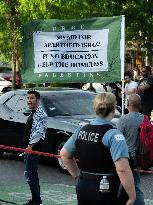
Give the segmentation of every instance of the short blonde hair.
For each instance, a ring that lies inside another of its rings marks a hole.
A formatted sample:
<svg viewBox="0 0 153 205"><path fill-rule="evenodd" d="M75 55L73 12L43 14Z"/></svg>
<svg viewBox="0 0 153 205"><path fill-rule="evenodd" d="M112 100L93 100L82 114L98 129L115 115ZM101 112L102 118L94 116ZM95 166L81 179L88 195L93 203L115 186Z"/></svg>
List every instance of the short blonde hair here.
<svg viewBox="0 0 153 205"><path fill-rule="evenodd" d="M97 115L101 115L101 116L105 117L111 112L115 110L116 101L116 97L113 93L107 92L103 92L105 93L101 93L96 96L93 104L94 111L95 111Z"/></svg>

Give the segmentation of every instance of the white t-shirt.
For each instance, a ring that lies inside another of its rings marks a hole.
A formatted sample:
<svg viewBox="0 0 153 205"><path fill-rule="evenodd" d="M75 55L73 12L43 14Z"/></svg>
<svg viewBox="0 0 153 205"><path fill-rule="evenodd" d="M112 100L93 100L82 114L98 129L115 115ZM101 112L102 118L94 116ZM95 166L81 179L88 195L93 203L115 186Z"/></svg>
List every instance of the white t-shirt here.
<svg viewBox="0 0 153 205"><path fill-rule="evenodd" d="M132 91L132 90L137 88L138 87L138 83L134 81L129 82L131 83L126 83L125 86L125 92L128 91ZM127 108L127 100L129 97L129 95L127 94L125 94L125 108Z"/></svg>
<svg viewBox="0 0 153 205"><path fill-rule="evenodd" d="M125 86L125 90L130 91L134 90L133 89L137 88L138 85L137 82L133 81L129 82L131 83L126 83Z"/></svg>

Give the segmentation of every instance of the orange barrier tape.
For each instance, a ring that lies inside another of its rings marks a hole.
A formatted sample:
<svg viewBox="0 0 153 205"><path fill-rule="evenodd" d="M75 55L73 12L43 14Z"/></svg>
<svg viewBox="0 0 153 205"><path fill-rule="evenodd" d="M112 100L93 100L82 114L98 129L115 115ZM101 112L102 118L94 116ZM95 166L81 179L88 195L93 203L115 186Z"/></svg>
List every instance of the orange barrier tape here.
<svg viewBox="0 0 153 205"><path fill-rule="evenodd" d="M146 170L134 169L134 171L139 171L137 172L144 173L153 174L153 171L151 170Z"/></svg>
<svg viewBox="0 0 153 205"><path fill-rule="evenodd" d="M13 147L2 145L0 145L0 149L10 150L17 151L24 153L24 152L27 153L38 155L47 156L45 157L49 157L62 158L58 155L47 153L37 151L29 150L21 148Z"/></svg>

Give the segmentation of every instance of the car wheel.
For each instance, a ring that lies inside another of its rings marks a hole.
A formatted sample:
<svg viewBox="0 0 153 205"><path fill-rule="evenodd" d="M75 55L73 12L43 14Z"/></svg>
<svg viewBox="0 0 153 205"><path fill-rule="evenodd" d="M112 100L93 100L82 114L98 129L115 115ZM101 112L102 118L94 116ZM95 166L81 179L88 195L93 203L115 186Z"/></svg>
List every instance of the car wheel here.
<svg viewBox="0 0 153 205"><path fill-rule="evenodd" d="M65 166L64 165L63 160L61 158L57 158L57 163L58 169L59 169L61 173L68 174L68 172ZM63 138L59 140L56 147L56 151L57 155L59 155L61 150L63 146L67 140L66 138Z"/></svg>

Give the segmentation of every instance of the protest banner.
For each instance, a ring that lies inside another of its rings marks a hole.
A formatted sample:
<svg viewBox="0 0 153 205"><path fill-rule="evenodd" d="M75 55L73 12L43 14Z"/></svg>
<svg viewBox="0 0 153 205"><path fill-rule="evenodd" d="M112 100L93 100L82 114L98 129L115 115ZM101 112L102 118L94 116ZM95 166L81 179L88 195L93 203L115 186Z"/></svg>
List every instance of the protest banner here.
<svg viewBox="0 0 153 205"><path fill-rule="evenodd" d="M22 30L23 40L23 54L22 77L23 83L69 83L76 82L74 83L89 82L108 82L117 81L123 79L124 67L124 26L123 24L124 16L117 16L113 17L100 17L77 20L37 20L30 22L23 26Z"/></svg>

